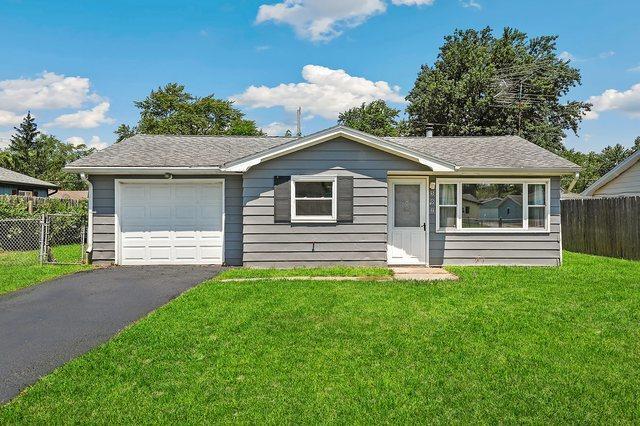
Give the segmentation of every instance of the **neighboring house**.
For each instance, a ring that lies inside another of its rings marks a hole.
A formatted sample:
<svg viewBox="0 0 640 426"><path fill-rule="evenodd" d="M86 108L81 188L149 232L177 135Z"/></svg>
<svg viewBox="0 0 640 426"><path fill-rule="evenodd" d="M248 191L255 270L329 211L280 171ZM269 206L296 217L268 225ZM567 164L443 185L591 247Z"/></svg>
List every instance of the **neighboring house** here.
<svg viewBox="0 0 640 426"><path fill-rule="evenodd" d="M597 197L640 196L640 149L633 154L599 179L581 193L582 196Z"/></svg>
<svg viewBox="0 0 640 426"><path fill-rule="evenodd" d="M462 194L462 214L463 220L469 218L475 218L479 216L480 210L481 201L471 194Z"/></svg>
<svg viewBox="0 0 640 426"><path fill-rule="evenodd" d="M51 183L34 178L30 176L15 172L11 170L0 167L0 195L16 195L40 197L45 197L49 196L49 190L55 191L58 187Z"/></svg>
<svg viewBox="0 0 640 426"><path fill-rule="evenodd" d="M338 125L305 137L231 137L138 135L71 163L65 170L82 173L89 182L90 249L93 262L129 264L223 264L256 267L343 264L366 265L408 264L421 265L465 264L556 265L561 263L560 222L560 176L578 172L578 166L519 137L378 137ZM509 184L528 195L522 202L523 220L518 228L469 229L463 221L462 184L466 187Z"/></svg>
<svg viewBox="0 0 640 426"><path fill-rule="evenodd" d="M51 195L51 198L60 199L72 200L76 201L87 200L88 198L88 191L84 190L75 191L65 190L61 190Z"/></svg>
<svg viewBox="0 0 640 426"><path fill-rule="evenodd" d="M522 203L524 198L520 195L508 195L501 198L494 198L484 201L479 207L479 216L484 227L506 227L510 226L521 227L523 218L523 210Z"/></svg>

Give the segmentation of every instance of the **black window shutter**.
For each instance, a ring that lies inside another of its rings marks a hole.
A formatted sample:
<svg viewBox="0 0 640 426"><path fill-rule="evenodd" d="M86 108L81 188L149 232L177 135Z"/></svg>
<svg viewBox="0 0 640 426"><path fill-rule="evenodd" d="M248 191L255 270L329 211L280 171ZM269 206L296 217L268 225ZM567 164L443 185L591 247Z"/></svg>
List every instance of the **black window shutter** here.
<svg viewBox="0 0 640 426"><path fill-rule="evenodd" d="M274 222L279 223L288 223L291 219L291 176L274 176Z"/></svg>
<svg viewBox="0 0 640 426"><path fill-rule="evenodd" d="M353 222L353 177L349 176L337 176L337 222Z"/></svg>

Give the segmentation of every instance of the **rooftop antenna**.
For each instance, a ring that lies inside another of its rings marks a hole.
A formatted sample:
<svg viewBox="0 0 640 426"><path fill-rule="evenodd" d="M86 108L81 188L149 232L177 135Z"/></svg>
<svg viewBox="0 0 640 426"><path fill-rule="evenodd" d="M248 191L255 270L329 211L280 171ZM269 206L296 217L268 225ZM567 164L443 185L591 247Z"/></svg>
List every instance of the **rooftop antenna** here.
<svg viewBox="0 0 640 426"><path fill-rule="evenodd" d="M302 108L298 106L296 120L297 130L296 135L300 138L302 134L301 129L301 116Z"/></svg>
<svg viewBox="0 0 640 426"><path fill-rule="evenodd" d="M554 99L555 95L538 91L534 91L531 80L545 78L550 82L547 75L549 69L552 64L550 61L541 61L537 63L518 64L497 69L492 84L495 93L494 98L495 104L491 106L507 108L516 108L518 113L517 128L518 134L522 135L522 111L528 105L542 104Z"/></svg>

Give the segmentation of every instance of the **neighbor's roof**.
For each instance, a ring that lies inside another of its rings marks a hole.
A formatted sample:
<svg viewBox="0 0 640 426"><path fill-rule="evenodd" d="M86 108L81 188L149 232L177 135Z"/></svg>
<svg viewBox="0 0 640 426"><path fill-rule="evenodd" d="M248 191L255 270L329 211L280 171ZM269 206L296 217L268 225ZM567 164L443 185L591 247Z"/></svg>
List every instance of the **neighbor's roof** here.
<svg viewBox="0 0 640 426"><path fill-rule="evenodd" d="M84 200L88 199L88 190L61 190L50 196L50 198L60 199L79 200Z"/></svg>
<svg viewBox="0 0 640 426"><path fill-rule="evenodd" d="M337 126L302 138L280 137L202 136L152 135L136 135L119 143L80 159L70 164L71 168L96 167L222 167L229 163L241 161L248 157L254 157L263 153L287 149L304 142L337 132L365 137L372 141L397 147L454 165L459 169L561 169L565 171L579 171L579 166L517 136L441 137L391 137L381 138L341 126Z"/></svg>
<svg viewBox="0 0 640 426"><path fill-rule="evenodd" d="M58 188L55 184L48 182L23 174L7 169L0 167L0 183L5 183L21 185L38 187L51 188Z"/></svg>
<svg viewBox="0 0 640 426"><path fill-rule="evenodd" d="M600 178L587 188L580 194L583 196L593 196L598 189L599 189L616 178L631 167L640 160L640 150L638 150L607 173Z"/></svg>

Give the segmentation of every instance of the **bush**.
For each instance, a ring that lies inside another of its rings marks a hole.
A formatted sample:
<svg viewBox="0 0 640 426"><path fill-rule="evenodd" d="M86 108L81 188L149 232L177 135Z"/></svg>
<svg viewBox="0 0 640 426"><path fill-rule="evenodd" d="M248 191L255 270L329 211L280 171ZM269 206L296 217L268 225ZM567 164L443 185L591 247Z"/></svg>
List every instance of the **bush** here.
<svg viewBox="0 0 640 426"><path fill-rule="evenodd" d="M69 214L74 216L81 220L86 220L88 205L86 200L76 201L61 199L53 199L49 198L43 199L33 199L33 212L31 215L28 210L28 201L26 197L12 196L2 196L0 199L0 219L15 218L35 218L45 214Z"/></svg>

